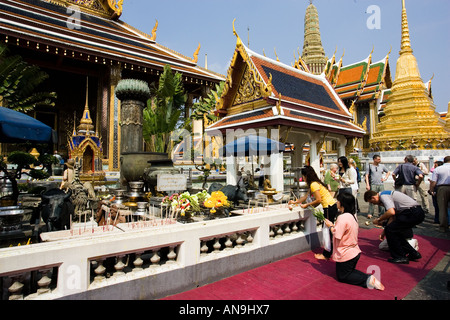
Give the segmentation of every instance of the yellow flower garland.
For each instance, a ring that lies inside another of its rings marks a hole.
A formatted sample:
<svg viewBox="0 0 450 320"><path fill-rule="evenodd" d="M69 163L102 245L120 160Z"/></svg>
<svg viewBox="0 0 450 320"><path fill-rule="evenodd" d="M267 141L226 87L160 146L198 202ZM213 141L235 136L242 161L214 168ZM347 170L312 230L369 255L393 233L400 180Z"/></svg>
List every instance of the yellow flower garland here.
<svg viewBox="0 0 450 320"><path fill-rule="evenodd" d="M217 208L225 207L229 206L228 198L227 197L223 192L219 191L212 193L210 198L209 198L204 202L204 206L211 209L210 211L211 213L215 213Z"/></svg>

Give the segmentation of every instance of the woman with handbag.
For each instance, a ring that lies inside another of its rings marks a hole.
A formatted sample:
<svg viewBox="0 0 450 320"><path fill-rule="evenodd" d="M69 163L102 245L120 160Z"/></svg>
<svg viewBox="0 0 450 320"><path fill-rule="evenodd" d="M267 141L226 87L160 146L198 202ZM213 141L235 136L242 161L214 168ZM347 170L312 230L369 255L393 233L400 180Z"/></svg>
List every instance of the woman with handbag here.
<svg viewBox="0 0 450 320"><path fill-rule="evenodd" d="M332 257L336 264L336 274L339 282L360 286L366 288L381 290L385 289L384 285L373 275L366 274L356 269L356 267L361 255L361 251L358 245L358 234L359 226L355 216L355 199L353 195L348 193L340 193L337 199L338 215L335 224L326 218L325 223L329 228L333 235L333 253Z"/></svg>
<svg viewBox="0 0 450 320"><path fill-rule="evenodd" d="M339 171L340 178L339 181L339 194L342 193L348 193L352 194L352 185L356 183L357 179L356 175L356 171L350 167L347 157L343 156L338 159Z"/></svg>
<svg viewBox="0 0 450 320"><path fill-rule="evenodd" d="M299 204L304 210L311 206L316 207L322 205L324 212L324 216L330 221L334 221L337 214L337 209L336 200L330 193L327 186L320 179L313 168L309 166L302 169L303 182L304 180L310 189L307 195L304 196L296 201L290 201L288 205ZM315 255L316 259L325 260L330 259L332 252L332 245L330 251L324 249L323 253ZM312 201L304 204L303 203L309 199ZM314 199L310 197L311 195Z"/></svg>

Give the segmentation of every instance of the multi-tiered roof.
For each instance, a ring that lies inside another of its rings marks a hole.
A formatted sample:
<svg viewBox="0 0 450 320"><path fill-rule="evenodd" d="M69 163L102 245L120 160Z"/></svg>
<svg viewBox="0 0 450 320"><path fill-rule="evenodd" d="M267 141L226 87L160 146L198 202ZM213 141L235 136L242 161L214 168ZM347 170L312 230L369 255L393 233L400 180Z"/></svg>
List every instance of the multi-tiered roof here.
<svg viewBox="0 0 450 320"><path fill-rule="evenodd" d="M102 0L77 1L73 0L53 0L49 1L35 0L0 0L0 40L10 44L28 48L54 55L106 65L114 65L120 63L126 69L147 73L158 74L163 70L164 65L169 64L173 70L182 73L185 81L212 82L216 83L223 80L222 76L197 66L198 50L191 59L156 43L156 25L153 31L152 35L148 35L119 20L122 9L122 1Z"/></svg>
<svg viewBox="0 0 450 320"><path fill-rule="evenodd" d="M269 126L284 126L333 133L351 137L362 137L365 133L363 129L352 122L352 116L335 91L324 76L315 75L287 65L254 52L247 48L237 35L237 46L228 73L224 91L218 105L218 112L222 118L217 122L208 128L208 131L216 130L262 128Z"/></svg>

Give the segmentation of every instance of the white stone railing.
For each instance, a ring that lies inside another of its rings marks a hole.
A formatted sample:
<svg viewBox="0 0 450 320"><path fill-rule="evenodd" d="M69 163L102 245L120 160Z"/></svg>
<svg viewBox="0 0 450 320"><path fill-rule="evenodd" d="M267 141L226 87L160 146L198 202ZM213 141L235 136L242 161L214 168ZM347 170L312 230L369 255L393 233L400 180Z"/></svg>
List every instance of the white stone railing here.
<svg viewBox="0 0 450 320"><path fill-rule="evenodd" d="M113 233L4 249L0 249L0 279L2 286L2 299L28 299L32 300L47 299L155 299L186 290L268 263L309 250L319 245L315 218L307 211L297 208L290 212L287 208L276 207L264 212L188 224L177 224Z"/></svg>

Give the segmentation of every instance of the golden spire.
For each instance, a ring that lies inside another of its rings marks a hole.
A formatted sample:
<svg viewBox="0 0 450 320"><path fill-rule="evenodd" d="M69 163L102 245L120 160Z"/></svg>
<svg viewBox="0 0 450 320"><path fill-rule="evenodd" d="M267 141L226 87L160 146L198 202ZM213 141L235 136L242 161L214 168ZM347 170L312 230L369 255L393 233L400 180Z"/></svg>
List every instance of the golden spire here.
<svg viewBox="0 0 450 320"><path fill-rule="evenodd" d="M401 47L400 55L397 61L396 76L391 89L392 93L385 108L385 116L382 117L375 133L370 141L373 151L405 150L407 146L403 145L404 141L410 141L411 137L415 137L418 142L419 149L442 149L444 144L436 141L445 141L447 144L450 140L449 130L442 121L420 75L418 64L411 47L410 35L405 4L405 0L402 0L402 24ZM434 141L432 146L426 141Z"/></svg>
<svg viewBox="0 0 450 320"><path fill-rule="evenodd" d="M90 134L93 133L94 126L91 118L88 104L89 84L88 78L87 76L86 89L86 102L85 107L82 118L78 127L79 132L80 131L85 131L86 134Z"/></svg>
<svg viewBox="0 0 450 320"><path fill-rule="evenodd" d="M413 53L411 46L410 36L409 27L406 9L405 2L405 0L402 0L402 33L401 48L400 55L404 54L405 53Z"/></svg>
<svg viewBox="0 0 450 320"><path fill-rule="evenodd" d="M405 82L409 83L413 80L419 82L419 81L423 83L421 77L417 61L413 53L412 46L411 48L410 34L405 4L405 0L402 0L402 31L401 48L400 55L397 61L397 65L396 74L394 85L400 85Z"/></svg>
<svg viewBox="0 0 450 320"><path fill-rule="evenodd" d="M312 74L319 75L323 72L328 60L325 55L325 51L322 44L319 22L319 15L317 9L313 4L311 0L309 5L306 10L304 24L304 39L303 52L301 56L303 60Z"/></svg>

